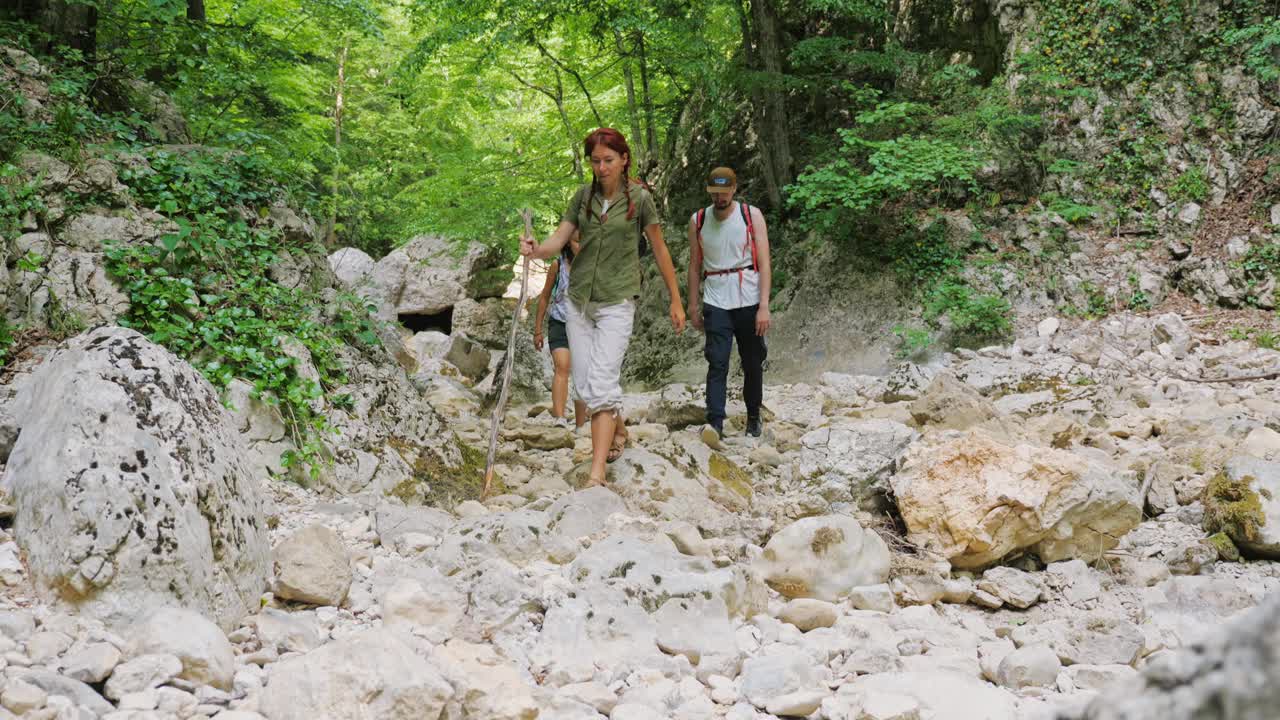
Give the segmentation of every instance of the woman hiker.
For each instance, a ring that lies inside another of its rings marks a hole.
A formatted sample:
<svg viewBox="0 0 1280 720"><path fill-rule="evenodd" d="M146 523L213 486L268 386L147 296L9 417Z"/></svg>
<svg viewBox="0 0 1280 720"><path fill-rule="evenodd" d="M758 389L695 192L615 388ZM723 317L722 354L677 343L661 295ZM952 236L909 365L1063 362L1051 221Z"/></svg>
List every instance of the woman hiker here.
<svg viewBox="0 0 1280 720"><path fill-rule="evenodd" d="M567 245L561 251L559 258L553 261L548 271L546 282L538 300L535 319L534 340L536 349L541 351L544 344L543 327L548 327L547 337L553 361L554 373L552 388L552 416L563 424L566 416L566 404L568 396L571 357L566 328L570 266L579 246L576 232ZM582 400L574 399L574 426L580 429L587 421L586 407ZM550 325L543 324L550 306Z"/></svg>
<svg viewBox="0 0 1280 720"><path fill-rule="evenodd" d="M593 169L594 181L576 191L557 229L539 246L530 235L521 237L520 254L541 259L557 256L575 230L580 231L580 250L571 266L566 326L571 354L571 372L576 395L584 402L590 415L593 453L588 485L604 485L607 462L619 458L628 438L622 411L621 367L632 329L634 312L641 285L640 253L636 227L640 228L650 244L669 295L669 315L676 333L684 331L685 317L672 260L664 242L654 199L645 187L629 177L631 158L625 136L611 128L601 128L588 135L584 144Z"/></svg>

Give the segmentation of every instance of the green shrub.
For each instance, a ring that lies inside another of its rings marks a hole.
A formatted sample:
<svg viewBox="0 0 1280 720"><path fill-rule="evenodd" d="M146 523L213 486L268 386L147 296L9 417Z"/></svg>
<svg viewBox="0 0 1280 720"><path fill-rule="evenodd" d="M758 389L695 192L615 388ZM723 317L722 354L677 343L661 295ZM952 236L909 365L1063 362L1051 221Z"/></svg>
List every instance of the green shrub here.
<svg viewBox="0 0 1280 720"><path fill-rule="evenodd" d="M974 342L1000 339L1008 335L1012 328L1010 316L1012 311L1008 302L1002 296L979 293L961 281L950 279L940 283L929 291L924 303L925 317L934 321L945 314L957 337L964 341Z"/></svg>
<svg viewBox="0 0 1280 720"><path fill-rule="evenodd" d="M1181 202L1193 201L1202 202L1209 197L1210 187L1206 174L1203 168L1196 166L1180 174L1170 186L1170 197Z"/></svg>
<svg viewBox="0 0 1280 720"><path fill-rule="evenodd" d="M269 269L291 252L306 252L309 248L286 246L278 233L255 220L274 195L259 160L249 155L214 152L176 154L160 150L149 153L150 168L121 174L141 201L174 219L179 231L162 237L159 246L108 246L108 267L130 297L131 307L121 323L134 328L188 360L219 388L240 377L253 385L255 395L279 407L299 451L285 456L285 465L306 464L314 477L324 449L319 437L330 429L325 416L315 408L327 389L345 381L338 350L341 343L372 344L378 341L370 314L351 297L343 297L323 318L324 299L305 290L285 287L269 280ZM319 376L319 383L298 373L296 347L305 347Z"/></svg>

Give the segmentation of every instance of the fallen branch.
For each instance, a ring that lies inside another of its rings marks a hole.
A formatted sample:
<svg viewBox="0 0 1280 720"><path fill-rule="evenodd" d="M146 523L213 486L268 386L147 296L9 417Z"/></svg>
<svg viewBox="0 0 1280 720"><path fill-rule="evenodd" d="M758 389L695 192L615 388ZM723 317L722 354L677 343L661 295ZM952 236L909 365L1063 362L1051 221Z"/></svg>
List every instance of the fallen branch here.
<svg viewBox="0 0 1280 720"><path fill-rule="evenodd" d="M1195 378L1178 374L1170 374L1175 379L1189 382L1204 383L1228 383L1276 379L1280 377L1280 370L1261 374L1242 376L1232 376L1220 378Z"/></svg>

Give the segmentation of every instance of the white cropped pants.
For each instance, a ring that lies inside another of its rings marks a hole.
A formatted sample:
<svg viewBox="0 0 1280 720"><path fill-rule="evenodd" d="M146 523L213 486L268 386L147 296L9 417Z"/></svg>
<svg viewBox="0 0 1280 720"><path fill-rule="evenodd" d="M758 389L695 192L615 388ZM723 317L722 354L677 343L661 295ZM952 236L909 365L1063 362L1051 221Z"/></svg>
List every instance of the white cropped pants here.
<svg viewBox="0 0 1280 720"><path fill-rule="evenodd" d="M620 379L621 367L633 327L635 303L631 300L605 305L590 303L580 306L569 300L566 325L571 355L571 374L576 398L585 403L590 415L605 411L621 411L623 396Z"/></svg>

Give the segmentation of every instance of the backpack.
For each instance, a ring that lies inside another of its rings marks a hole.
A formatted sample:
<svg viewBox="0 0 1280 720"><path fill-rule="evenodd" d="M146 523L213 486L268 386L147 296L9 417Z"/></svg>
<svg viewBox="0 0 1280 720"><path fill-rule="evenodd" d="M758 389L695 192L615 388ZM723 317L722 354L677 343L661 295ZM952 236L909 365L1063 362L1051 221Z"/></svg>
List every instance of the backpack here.
<svg viewBox="0 0 1280 720"><path fill-rule="evenodd" d="M751 211L752 206L742 202L737 202L747 229L751 255L751 269L758 270L757 248ZM695 215L695 227L700 247L703 241L702 232L707 208L700 208ZM708 274L727 274L736 270L715 271L708 273L704 270L704 277Z"/></svg>
<svg viewBox="0 0 1280 720"><path fill-rule="evenodd" d="M636 224L638 234L637 243L639 257L643 258L648 255L650 249L648 241L637 215ZM637 178L636 177L635 182L652 194L652 189L647 183Z"/></svg>

